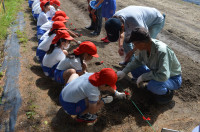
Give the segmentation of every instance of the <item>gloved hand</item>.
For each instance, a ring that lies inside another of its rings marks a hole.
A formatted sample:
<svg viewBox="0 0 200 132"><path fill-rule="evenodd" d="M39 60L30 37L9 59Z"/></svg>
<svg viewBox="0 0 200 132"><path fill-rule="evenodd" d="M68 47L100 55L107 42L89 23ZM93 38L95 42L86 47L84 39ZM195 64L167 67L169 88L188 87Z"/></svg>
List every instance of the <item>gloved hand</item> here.
<svg viewBox="0 0 200 132"><path fill-rule="evenodd" d="M118 81L124 78L126 74L122 71L118 71L117 73L118 79Z"/></svg>
<svg viewBox="0 0 200 132"><path fill-rule="evenodd" d="M102 97L101 100L105 103L103 104L107 103L111 103L113 101L113 97L111 96L105 96L107 97Z"/></svg>
<svg viewBox="0 0 200 132"><path fill-rule="evenodd" d="M140 87L140 83L144 82L143 81L142 76L141 74L137 79L136 83L138 88Z"/></svg>
<svg viewBox="0 0 200 132"><path fill-rule="evenodd" d="M77 41L77 44L81 44L82 42L81 41Z"/></svg>
<svg viewBox="0 0 200 132"><path fill-rule="evenodd" d="M115 94L115 96L120 99L126 99L126 94L121 92L118 92L116 89Z"/></svg>

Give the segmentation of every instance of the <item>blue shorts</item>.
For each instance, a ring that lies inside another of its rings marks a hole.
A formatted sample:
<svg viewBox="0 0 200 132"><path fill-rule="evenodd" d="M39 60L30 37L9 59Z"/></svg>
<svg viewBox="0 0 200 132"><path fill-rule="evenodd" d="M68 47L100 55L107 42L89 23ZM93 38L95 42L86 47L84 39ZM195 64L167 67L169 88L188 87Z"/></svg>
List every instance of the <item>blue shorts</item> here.
<svg viewBox="0 0 200 132"><path fill-rule="evenodd" d="M33 14L34 19L36 19L37 20L39 16L39 14Z"/></svg>
<svg viewBox="0 0 200 132"><path fill-rule="evenodd" d="M54 72L54 78L56 82L63 84L65 83L65 81L63 77L63 74L65 70L60 70L56 69Z"/></svg>
<svg viewBox="0 0 200 132"><path fill-rule="evenodd" d="M176 90L180 88L182 83L182 79L181 75L177 75L172 77L171 77L167 80L164 82L160 82L153 80L149 80L149 82L147 86L147 90L148 90L153 93L158 95L162 95L166 94L168 90ZM138 78L141 75L145 73L150 72L150 70L146 65L142 65L144 66L141 66L137 68L132 71L131 72L131 73L134 78Z"/></svg>
<svg viewBox="0 0 200 132"><path fill-rule="evenodd" d="M52 20L52 18L50 17L48 17L48 20Z"/></svg>
<svg viewBox="0 0 200 132"><path fill-rule="evenodd" d="M29 0L28 3L29 3L29 7L32 8L32 5L34 1Z"/></svg>
<svg viewBox="0 0 200 132"><path fill-rule="evenodd" d="M39 45L43 40L39 39L38 43L38 47Z"/></svg>
<svg viewBox="0 0 200 132"><path fill-rule="evenodd" d="M52 68L47 67L42 65L42 68L45 75L52 78L53 80L54 78L54 72L58 64L59 63L55 64Z"/></svg>
<svg viewBox="0 0 200 132"><path fill-rule="evenodd" d="M64 101L62 97L62 91L59 97L59 101L61 105L66 112L71 115L78 115L82 113L84 111L85 111L86 108L85 99L83 99L76 103L72 103Z"/></svg>
<svg viewBox="0 0 200 132"><path fill-rule="evenodd" d="M40 63L42 63L42 61L46 53L46 52L37 48L36 55L37 58Z"/></svg>
<svg viewBox="0 0 200 132"><path fill-rule="evenodd" d="M110 18L115 14L116 8L116 0L104 0L102 7L102 17L106 18Z"/></svg>
<svg viewBox="0 0 200 132"><path fill-rule="evenodd" d="M42 26L37 26L37 31L40 27Z"/></svg>
<svg viewBox="0 0 200 132"><path fill-rule="evenodd" d="M40 36L39 38L41 38L41 37L46 31L47 30L43 30L39 28L37 31L37 37Z"/></svg>

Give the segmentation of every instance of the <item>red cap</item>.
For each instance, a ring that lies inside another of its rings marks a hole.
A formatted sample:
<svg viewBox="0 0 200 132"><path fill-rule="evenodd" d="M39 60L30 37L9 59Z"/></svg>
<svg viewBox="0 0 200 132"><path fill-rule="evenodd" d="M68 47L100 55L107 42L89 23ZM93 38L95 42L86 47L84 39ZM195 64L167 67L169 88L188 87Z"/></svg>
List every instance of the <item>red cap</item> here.
<svg viewBox="0 0 200 132"><path fill-rule="evenodd" d="M60 6L60 1L58 0L53 0L52 3L58 6Z"/></svg>
<svg viewBox="0 0 200 132"><path fill-rule="evenodd" d="M50 5L54 4L53 3L53 0L50 0Z"/></svg>
<svg viewBox="0 0 200 132"><path fill-rule="evenodd" d="M94 73L94 74L89 77L89 80L91 84L97 87L102 85L106 85L105 84L110 86L111 87L115 90L117 89L116 85L117 79L118 78L117 75L113 69L109 68L105 68L103 69L99 72Z"/></svg>
<svg viewBox="0 0 200 132"><path fill-rule="evenodd" d="M55 29L67 29L65 25L62 21L55 21L53 24L50 32L54 30Z"/></svg>
<svg viewBox="0 0 200 132"><path fill-rule="evenodd" d="M68 40L73 40L74 38L70 36L70 34L65 30L58 30L56 33L56 35L53 39L52 44L56 44L58 41L58 40L62 38Z"/></svg>
<svg viewBox="0 0 200 132"><path fill-rule="evenodd" d="M42 10L43 12L44 10L44 8L45 4L46 4L50 1L44 0L42 2L41 0L40 6Z"/></svg>
<svg viewBox="0 0 200 132"><path fill-rule="evenodd" d="M64 22L68 22L67 21L63 16L56 16L58 17L54 17L53 16L52 21L60 21L64 23Z"/></svg>
<svg viewBox="0 0 200 132"><path fill-rule="evenodd" d="M99 57L99 55L97 53L97 49L94 43L93 43L89 41L85 41L83 42L79 45L80 46L75 49L74 50L74 54L79 55L85 53L87 53L93 56L94 57Z"/></svg>
<svg viewBox="0 0 200 132"><path fill-rule="evenodd" d="M44 10L44 5L49 1L44 0L42 2L41 0L40 6L42 10L43 12Z"/></svg>
<svg viewBox="0 0 200 132"><path fill-rule="evenodd" d="M65 19L69 19L69 18L66 14L65 12L60 10L61 11L56 11L55 14L52 19L55 17L59 16L63 16Z"/></svg>

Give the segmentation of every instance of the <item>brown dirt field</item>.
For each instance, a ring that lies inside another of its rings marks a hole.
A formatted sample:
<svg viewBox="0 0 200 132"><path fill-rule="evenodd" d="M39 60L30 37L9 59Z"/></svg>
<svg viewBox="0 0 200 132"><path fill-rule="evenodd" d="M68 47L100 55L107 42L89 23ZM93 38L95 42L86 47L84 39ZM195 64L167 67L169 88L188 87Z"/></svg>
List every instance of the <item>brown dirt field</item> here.
<svg viewBox="0 0 200 132"><path fill-rule="evenodd" d="M157 132L160 132L162 128L168 128L178 130L182 132L189 132L199 124L200 114L200 68L199 64L200 48L200 25L199 23L200 19L199 14L200 6L184 2L180 0L145 0L141 1L137 0L125 0L121 1L117 0L117 10L125 7L129 5L140 5L154 7L166 14L166 23L163 31L159 34L158 39L163 41L175 50L177 56L182 66L183 83L181 88L175 92L175 95L172 103L165 105L157 105L151 100L146 92L140 89L137 89L135 84L131 82L129 77L118 82L117 84L119 91L126 90L132 94L131 98L137 105L144 115L151 118L150 122ZM143 120L141 115L130 100L119 100L115 99L111 104L108 104L98 113L99 117L97 122L93 124L80 124L75 122L73 118L64 113L58 101L59 94L63 86L59 85L48 78L44 76L43 72L39 64L34 61L34 58L37 46L36 31L36 24L32 18L31 11L28 7L27 0L26 3L23 5L24 9L26 25L26 32L29 40L26 46L21 48L21 71L19 80L20 87L20 91L22 98L22 106L19 111L16 127L16 131L36 131L40 132L53 131L57 132L61 131L70 132L91 132L95 131L102 132L149 132L153 131L149 125ZM93 59L88 65L88 72L95 72L105 67L102 65L95 65L95 63L101 60L104 61L105 66L118 70L122 68L118 65L120 58L117 52L117 43L112 43L106 44L101 42L100 38L105 36L105 31L103 27L101 34L97 37L90 36L89 33L84 27L90 24L87 9L87 2L84 0L61 0L61 9L65 11L70 18L70 22L67 26L71 29L75 28L70 23L74 24L78 32L83 34L83 38L78 38L78 40L89 40L95 43L97 46L100 59ZM77 46L72 44L70 51ZM29 120L26 114L31 115Z"/></svg>

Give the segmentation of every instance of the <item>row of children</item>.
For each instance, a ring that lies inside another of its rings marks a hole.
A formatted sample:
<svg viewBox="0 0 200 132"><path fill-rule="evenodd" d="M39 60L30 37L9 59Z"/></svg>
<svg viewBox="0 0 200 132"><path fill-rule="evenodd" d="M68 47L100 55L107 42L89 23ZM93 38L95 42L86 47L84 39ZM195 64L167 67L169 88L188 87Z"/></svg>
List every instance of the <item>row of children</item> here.
<svg viewBox="0 0 200 132"><path fill-rule="evenodd" d="M103 97L99 97L101 91L107 90L115 94L116 97L120 98L124 98L126 97L125 93L118 92L115 85L116 81L122 79L127 73L131 72L134 79L137 79L136 82L139 88L143 83L144 88L151 93L156 102L160 104L164 104L170 102L172 99L174 91L180 88L182 82L181 71L181 66L174 52L164 43L155 39L158 34L163 28L165 20L165 15L162 15L157 9L149 7L139 6L130 6L116 12L113 17L108 19L105 24L105 28L107 33L107 39L111 42L119 41L119 49L118 51L121 56L126 54L126 61L129 62L122 71L118 71L117 74L110 68L106 68L96 73L86 73L85 70L87 66L85 62L92 59L92 56L98 57L96 47L92 42L87 41L81 43L77 49L75 49L73 54L68 54L67 47L72 40L78 43L73 37L77 37L77 34L66 28L65 24L69 18L66 15L63 11L56 11L51 21L52 25L49 30L44 33L42 37L38 35L39 43L37 55L42 65L45 75L49 76L60 83L66 84L60 95L60 102L64 109L69 114L76 114L78 120L88 122L96 120L97 116L95 114L103 105L105 103L109 103L113 100L112 96ZM46 15L47 22L40 25L38 25L38 32L49 20L48 12L49 10L50 2L43 0L40 4L42 11L48 8L46 13L41 12L38 18L38 23L42 13ZM98 2L95 2L95 7L90 1L90 6L96 10L100 8ZM134 52L139 49L139 55L135 57ZM61 15L63 18L56 18Z"/></svg>
<svg viewBox="0 0 200 132"><path fill-rule="evenodd" d="M99 57L95 44L89 41L85 41L81 43L75 40L74 37L78 37L78 34L70 30L65 26L69 18L64 11L58 10L60 4L59 0L54 0L50 1L44 0L40 1L34 0L30 0L29 3L30 7L32 7L33 16L36 16L36 6L42 10L35 19L37 22L37 31L38 45L36 53L36 57L41 65L45 75L51 78L57 82L65 86L60 94L59 101L66 113L73 115L77 115L77 120L82 122L94 122L97 118L96 112L102 108L104 104L112 102L113 98L112 96L101 97L100 91L109 91L114 94L118 98L126 98L125 93L118 92L116 89L117 75L113 69L109 68L105 68L98 72L94 73L86 73L87 66L86 62L92 60L93 57ZM79 46L75 49L71 55L67 51L71 41L75 41ZM51 9L53 9L53 13L52 14Z"/></svg>

